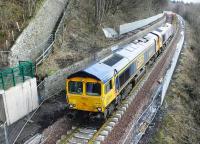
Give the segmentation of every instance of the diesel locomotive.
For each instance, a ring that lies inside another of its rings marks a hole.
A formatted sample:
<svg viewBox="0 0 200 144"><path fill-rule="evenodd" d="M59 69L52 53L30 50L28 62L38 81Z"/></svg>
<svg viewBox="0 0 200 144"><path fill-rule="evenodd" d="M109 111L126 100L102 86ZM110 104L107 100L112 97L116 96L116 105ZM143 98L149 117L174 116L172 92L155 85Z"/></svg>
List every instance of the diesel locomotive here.
<svg viewBox="0 0 200 144"><path fill-rule="evenodd" d="M165 48L173 36L174 32L173 26L169 23L165 23L164 25L158 28L144 36L138 39L133 41L126 45L120 48L107 57L83 70L82 70L70 75L66 80L66 95L68 104L70 109L77 111L86 111L91 116L95 116L103 118L106 118L115 108L128 94L137 82L142 76L144 74L146 65L151 61L156 59L158 56Z"/></svg>

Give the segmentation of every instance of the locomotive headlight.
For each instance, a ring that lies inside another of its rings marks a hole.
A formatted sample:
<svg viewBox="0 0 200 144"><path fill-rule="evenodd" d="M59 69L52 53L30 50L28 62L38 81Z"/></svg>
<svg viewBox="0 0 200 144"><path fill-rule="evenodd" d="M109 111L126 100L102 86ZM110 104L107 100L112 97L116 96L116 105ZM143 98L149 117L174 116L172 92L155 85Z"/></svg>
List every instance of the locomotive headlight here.
<svg viewBox="0 0 200 144"><path fill-rule="evenodd" d="M100 113L102 110L99 106L97 109Z"/></svg>
<svg viewBox="0 0 200 144"><path fill-rule="evenodd" d="M75 104L69 104L69 108L72 108L76 106Z"/></svg>

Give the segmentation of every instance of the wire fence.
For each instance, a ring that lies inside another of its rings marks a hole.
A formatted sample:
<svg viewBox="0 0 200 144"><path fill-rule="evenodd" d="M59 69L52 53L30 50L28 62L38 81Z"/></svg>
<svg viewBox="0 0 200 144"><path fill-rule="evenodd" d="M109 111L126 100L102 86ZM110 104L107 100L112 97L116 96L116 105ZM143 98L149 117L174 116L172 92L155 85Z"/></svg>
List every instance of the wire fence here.
<svg viewBox="0 0 200 144"><path fill-rule="evenodd" d="M62 37L62 36L65 26L66 15L68 14L68 10L67 7L69 3L68 1L68 3L59 17L56 23L54 28L51 33L48 37L41 41L41 43L37 43L37 41L32 40L30 40L34 42L32 42L32 46L27 49L26 48L26 53L21 53L21 56L25 57L22 59L26 59L26 60L30 59L35 62L36 66L36 67L42 63L53 51L53 46L55 42L55 40L60 39L58 38ZM11 53L11 51L0 51L0 67L8 66L11 61L8 58L8 57ZM15 59L14 60L15 62Z"/></svg>
<svg viewBox="0 0 200 144"><path fill-rule="evenodd" d="M17 83L19 83L23 82L28 79L34 77L35 69L35 68L32 62L28 61L20 61L18 66L11 68L3 69L1 70L0 68L0 89L6 90L7 89L13 86L16 86Z"/></svg>
<svg viewBox="0 0 200 144"><path fill-rule="evenodd" d="M43 42L39 47L42 47L42 53L41 51L39 55L41 55L36 59L35 64L36 62L36 67L42 63L49 55L52 51L53 49L54 39L55 41L54 36L55 38L54 34L51 34L47 40L48 41Z"/></svg>
<svg viewBox="0 0 200 144"><path fill-rule="evenodd" d="M30 71L31 69L30 70L31 65L28 69L29 62L20 62L18 67L13 68L4 70L8 77L9 81L5 81L5 73L3 76L4 83L2 86L2 80L0 76L0 90L1 88L2 87L7 88L13 86L18 83L32 76L34 76L35 70L35 68L43 62L50 54L53 50L53 44L54 44L56 39L57 39L61 36L62 38L62 33L64 29L64 24L66 12L66 9L58 20L58 22L56 25L54 30L53 30L51 35L38 46L37 45L37 49L34 47L30 49L29 48L30 54L30 58L32 53L32 55L38 55L40 56L36 59L35 64L31 63L32 67L32 72ZM5 140L8 139L8 143L15 143L19 140L21 135L25 135L26 131L23 129L26 129L29 123L35 114L47 99L45 99L45 84L44 80L43 80L38 83L37 90L38 88L39 103L40 103L39 107L30 114L27 119L22 120L11 126L7 127L5 127L8 133L8 135L7 136L3 135L2 134L3 138L0 138L1 141L1 139L7 144ZM50 96L49 94L48 98L49 99L61 91L59 89L59 91ZM3 126L0 130L2 129L2 132L4 132L4 128ZM38 49L42 50L38 53ZM11 70L14 69L13 71ZM14 75L13 73L14 70Z"/></svg>
<svg viewBox="0 0 200 144"><path fill-rule="evenodd" d="M60 17L59 17L54 29L52 32L52 33L48 39L47 41L40 45L44 47L43 48L42 52L41 52L39 57L37 58L35 64L36 62L36 67L41 64L44 60L48 58L48 57L53 51L53 45L55 42L55 40L59 39L60 35L62 34L64 30L65 24L64 24L66 16L68 13L66 9L66 7L62 13L61 13Z"/></svg>
<svg viewBox="0 0 200 144"><path fill-rule="evenodd" d="M12 68L4 69L0 69L0 89L4 89L5 90L11 87L16 85L18 83L25 81L25 80L33 77L35 73L35 68L41 64L53 51L53 46L55 42L56 41L61 38L64 30L65 26L66 15L68 14L67 10L67 6L58 19L57 23L56 23L55 27L49 37L46 38L42 43L37 46L36 45L31 48L28 51L28 55L25 57L28 57L34 60L35 58L34 65L32 62L26 61L20 61L18 66ZM4 141L1 143L13 143L17 142L20 138L21 135L25 135L26 131L23 129L26 129L29 123L35 114L47 99L43 98L45 97L45 85L44 80L39 82L37 86L40 106L35 110L28 116L22 120L21 120L15 124L10 126L5 126L5 127L0 125L0 135L3 137L0 137L0 144L2 139ZM0 55L0 61L4 62L4 55L9 55L10 52L5 52L1 54ZM48 99L52 97L58 93L60 92L60 90L56 93L54 93L54 95L48 96ZM6 135L5 137L5 129L8 133L7 137ZM6 139L8 139L8 142L6 142ZM34 57L37 56L39 57Z"/></svg>

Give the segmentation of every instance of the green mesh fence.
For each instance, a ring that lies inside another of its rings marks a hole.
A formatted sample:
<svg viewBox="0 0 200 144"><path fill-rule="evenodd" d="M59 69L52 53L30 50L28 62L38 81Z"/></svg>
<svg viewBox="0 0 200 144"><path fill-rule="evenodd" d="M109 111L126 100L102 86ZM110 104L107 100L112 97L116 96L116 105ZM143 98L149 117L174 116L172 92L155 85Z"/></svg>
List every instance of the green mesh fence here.
<svg viewBox="0 0 200 144"><path fill-rule="evenodd" d="M26 80L34 77L35 69L35 68L32 62L28 61L20 61L18 66L12 68L8 68L3 70L0 70L0 89L4 89L4 90L16 85L18 83L24 82Z"/></svg>

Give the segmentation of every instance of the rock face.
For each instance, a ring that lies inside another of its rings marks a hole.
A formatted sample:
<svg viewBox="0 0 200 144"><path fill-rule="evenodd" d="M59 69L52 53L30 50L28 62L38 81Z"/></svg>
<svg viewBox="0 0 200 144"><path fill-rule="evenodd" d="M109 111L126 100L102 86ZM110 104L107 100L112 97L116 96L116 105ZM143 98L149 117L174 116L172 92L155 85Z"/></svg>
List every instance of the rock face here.
<svg viewBox="0 0 200 144"><path fill-rule="evenodd" d="M45 46L46 43L48 42L52 32L58 20L64 9L67 4L68 0L46 0L43 5L27 27L21 34L11 49L11 53L9 55L9 62L10 66L13 66L17 64L19 60L31 60L35 61L35 60L43 50Z"/></svg>

